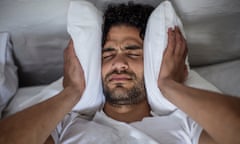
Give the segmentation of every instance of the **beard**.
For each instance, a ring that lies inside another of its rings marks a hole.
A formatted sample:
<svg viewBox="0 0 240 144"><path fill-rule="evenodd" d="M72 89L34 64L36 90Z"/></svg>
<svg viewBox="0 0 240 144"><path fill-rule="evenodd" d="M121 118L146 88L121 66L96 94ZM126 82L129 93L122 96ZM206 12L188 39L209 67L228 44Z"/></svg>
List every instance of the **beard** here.
<svg viewBox="0 0 240 144"><path fill-rule="evenodd" d="M141 78L137 78L135 73L127 71L117 72L118 71L114 71L106 75L106 77L103 82L103 91L107 102L113 105L131 105L140 103L146 99L146 94L143 76ZM108 83L107 78L113 74L126 74L130 76L133 83L134 83L132 87L128 88L124 87L124 84L120 83L116 83L114 88L110 88L108 85Z"/></svg>

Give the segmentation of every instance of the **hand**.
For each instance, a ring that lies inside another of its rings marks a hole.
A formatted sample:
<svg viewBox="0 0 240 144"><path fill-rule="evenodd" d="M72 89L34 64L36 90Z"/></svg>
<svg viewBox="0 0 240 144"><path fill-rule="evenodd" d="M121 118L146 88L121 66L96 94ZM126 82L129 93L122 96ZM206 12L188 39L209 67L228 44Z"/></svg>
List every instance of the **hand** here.
<svg viewBox="0 0 240 144"><path fill-rule="evenodd" d="M80 93L80 97L81 96L85 88L85 83L84 72L80 63L76 55L74 49L73 42L71 39L70 41L67 48L65 49L64 54L64 73L63 86L64 88L69 87L73 88L73 89L78 91Z"/></svg>
<svg viewBox="0 0 240 144"><path fill-rule="evenodd" d="M179 28L177 27L173 30L170 28L168 30L168 43L167 47L164 52L162 62L160 71L158 79L158 86L161 90L161 86L164 85L164 81L167 80L173 80L179 83L182 83L186 78L188 74L187 68L185 62L185 61L187 54L187 46L186 41L182 35Z"/></svg>

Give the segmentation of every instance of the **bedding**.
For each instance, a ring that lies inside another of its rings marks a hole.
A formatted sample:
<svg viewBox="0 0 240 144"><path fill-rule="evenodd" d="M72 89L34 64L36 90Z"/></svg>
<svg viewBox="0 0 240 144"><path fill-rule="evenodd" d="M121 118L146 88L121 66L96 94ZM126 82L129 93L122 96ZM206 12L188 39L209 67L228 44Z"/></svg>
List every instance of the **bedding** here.
<svg viewBox="0 0 240 144"><path fill-rule="evenodd" d="M4 32L5 33L0 33L0 120L2 116L2 111L8 103L15 93L18 87L18 79L16 71L17 71L17 68L14 63L12 53L12 45L10 41L10 37L8 33Z"/></svg>
<svg viewBox="0 0 240 144"><path fill-rule="evenodd" d="M26 101L31 98L37 96L37 94L41 92L47 85L41 85L37 86L32 86L20 88L17 90L14 96L14 97L5 109L4 108L3 115L4 117L8 116L24 109L26 107L24 106L23 106L25 101Z"/></svg>
<svg viewBox="0 0 240 144"><path fill-rule="evenodd" d="M201 67L195 68L194 70L201 75L207 80L217 87L218 89L224 93L234 96L240 97L240 74L239 76L240 68L240 60L232 60L234 61L229 61L222 63Z"/></svg>
<svg viewBox="0 0 240 144"><path fill-rule="evenodd" d="M86 89L81 100L72 110L82 113L86 115L90 115L96 112L100 108L104 101L104 97L102 93L100 72L101 58L101 16L98 10L90 3L86 1L71 1L68 16L68 31L73 39L76 53L82 64L85 73L86 85ZM157 81L161 59L159 59L159 55L161 55L166 46L167 35L166 35L168 27L178 25L182 28L180 20L176 14L170 2L167 1L160 4L153 12L148 22L145 38L144 53L146 53L144 61L148 63L144 66L154 65L154 67L145 67L145 77L147 89L152 89L147 91L149 103L155 113L160 115L167 114L177 109L174 105L167 101L161 94L157 87ZM47 99L59 93L62 89L62 78L44 88L39 94L26 100L20 105L18 105L18 109L22 109ZM186 85L199 88L215 91L219 91L219 90L200 76L195 72L191 70L186 81ZM81 13L86 13L89 15L81 15ZM159 39L163 41L159 45ZM94 56L94 60L92 51L95 51ZM158 51L157 56L153 53ZM148 79L153 76L155 79ZM156 86L156 90L152 88ZM149 72L154 71L154 74ZM149 84L151 80L153 83ZM161 106L158 106L160 102Z"/></svg>

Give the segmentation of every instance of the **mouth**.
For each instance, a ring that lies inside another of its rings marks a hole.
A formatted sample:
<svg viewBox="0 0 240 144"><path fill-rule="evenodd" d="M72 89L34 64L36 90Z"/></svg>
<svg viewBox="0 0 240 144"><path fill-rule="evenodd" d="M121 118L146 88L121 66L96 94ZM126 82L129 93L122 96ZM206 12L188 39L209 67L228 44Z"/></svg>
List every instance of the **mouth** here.
<svg viewBox="0 0 240 144"><path fill-rule="evenodd" d="M132 79L129 75L123 74L113 74L108 78L108 82L117 83L123 83L129 81L133 80Z"/></svg>

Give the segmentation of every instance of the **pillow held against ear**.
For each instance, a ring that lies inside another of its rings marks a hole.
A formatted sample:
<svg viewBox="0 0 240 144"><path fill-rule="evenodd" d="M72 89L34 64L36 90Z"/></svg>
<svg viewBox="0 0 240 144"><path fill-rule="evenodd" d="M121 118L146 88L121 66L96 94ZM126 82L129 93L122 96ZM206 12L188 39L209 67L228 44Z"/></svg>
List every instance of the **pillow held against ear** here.
<svg viewBox="0 0 240 144"><path fill-rule="evenodd" d="M102 93L101 67L101 56L102 50L101 46L102 28L102 13L91 3L83 0L81 1L71 1L69 8L68 15L68 26L67 26L69 34L70 34L73 41L76 54L83 68L85 77L86 88L81 99L78 104L74 107L73 111L86 111L86 113L92 111L96 111L102 104L104 100L104 97Z"/></svg>
<svg viewBox="0 0 240 144"><path fill-rule="evenodd" d="M170 102L164 97L159 89L157 84L163 52L167 46L167 41L168 37L167 32L170 27L174 28L174 26L178 26L180 29L184 37L186 38L181 20L177 15L170 1L164 1L153 11L148 21L145 35L144 44L144 70L145 86L147 91L148 99L150 105L152 109L156 114L163 115L168 114L177 109L175 105ZM217 88L205 80L199 75L195 71L190 70L187 58L186 59L186 64L188 68L189 74L185 83L186 85L198 88L220 92Z"/></svg>

